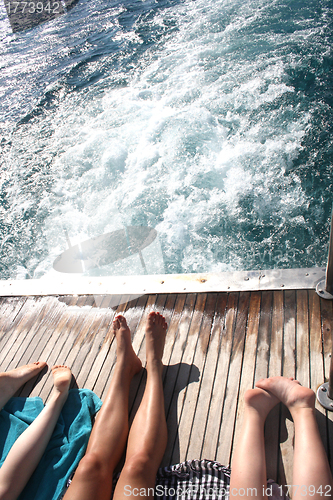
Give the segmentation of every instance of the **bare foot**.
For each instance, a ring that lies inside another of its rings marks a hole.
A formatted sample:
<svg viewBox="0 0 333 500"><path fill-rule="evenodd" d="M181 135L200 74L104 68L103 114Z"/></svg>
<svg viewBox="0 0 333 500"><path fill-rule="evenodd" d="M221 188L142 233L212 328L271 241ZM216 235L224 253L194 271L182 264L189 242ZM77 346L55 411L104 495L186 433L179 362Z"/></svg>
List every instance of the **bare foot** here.
<svg viewBox="0 0 333 500"><path fill-rule="evenodd" d="M147 362L157 361L161 363L164 349L167 326L164 316L157 312L151 312L148 317L146 329L146 352Z"/></svg>
<svg viewBox="0 0 333 500"><path fill-rule="evenodd" d="M244 397L245 403L245 407L250 410L254 410L265 420L267 416L274 406L279 403L279 399L271 393L265 390L258 388L246 390Z"/></svg>
<svg viewBox="0 0 333 500"><path fill-rule="evenodd" d="M39 374L42 369L48 365L43 361L37 361L37 362L29 364L22 366L10 371L6 372L0 373L0 399L8 400L11 397L17 392L19 388L23 385L29 380Z"/></svg>
<svg viewBox="0 0 333 500"><path fill-rule="evenodd" d="M142 367L141 361L134 352L131 340L131 334L126 320L124 316L118 315L113 322L113 332L116 337L117 341L117 362L121 362L125 363L126 367L130 368L132 376L140 371Z"/></svg>
<svg viewBox="0 0 333 500"><path fill-rule="evenodd" d="M72 377L71 370L67 366L63 365L56 365L51 368L52 372L54 385L54 393L59 394L67 394L69 389Z"/></svg>
<svg viewBox="0 0 333 500"><path fill-rule="evenodd" d="M269 392L279 399L283 403L287 406L291 413L299 408L309 408L314 409L315 401L315 394L311 389L301 386L299 382L291 378L277 376L259 380L256 384L256 386Z"/></svg>

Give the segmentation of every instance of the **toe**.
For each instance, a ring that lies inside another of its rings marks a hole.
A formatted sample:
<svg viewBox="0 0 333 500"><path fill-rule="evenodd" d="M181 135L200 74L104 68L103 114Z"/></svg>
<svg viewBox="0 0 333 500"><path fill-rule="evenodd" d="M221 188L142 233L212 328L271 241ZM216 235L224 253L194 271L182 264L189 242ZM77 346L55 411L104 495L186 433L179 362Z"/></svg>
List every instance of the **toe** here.
<svg viewBox="0 0 333 500"><path fill-rule="evenodd" d="M32 363L37 366L35 367L42 368L44 367L47 366L47 363L44 361L39 361Z"/></svg>

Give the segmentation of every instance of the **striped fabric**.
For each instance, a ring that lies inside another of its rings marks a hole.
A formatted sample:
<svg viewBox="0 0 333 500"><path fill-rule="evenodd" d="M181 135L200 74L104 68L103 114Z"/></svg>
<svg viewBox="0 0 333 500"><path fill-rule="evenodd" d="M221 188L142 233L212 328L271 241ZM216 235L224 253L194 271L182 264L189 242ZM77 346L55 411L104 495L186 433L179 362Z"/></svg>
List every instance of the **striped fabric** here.
<svg viewBox="0 0 333 500"><path fill-rule="evenodd" d="M216 462L207 460L190 460L182 463L159 469L156 480L155 495L155 499L167 500L169 499L178 500L202 500L206 499L223 500L229 497L230 469Z"/></svg>

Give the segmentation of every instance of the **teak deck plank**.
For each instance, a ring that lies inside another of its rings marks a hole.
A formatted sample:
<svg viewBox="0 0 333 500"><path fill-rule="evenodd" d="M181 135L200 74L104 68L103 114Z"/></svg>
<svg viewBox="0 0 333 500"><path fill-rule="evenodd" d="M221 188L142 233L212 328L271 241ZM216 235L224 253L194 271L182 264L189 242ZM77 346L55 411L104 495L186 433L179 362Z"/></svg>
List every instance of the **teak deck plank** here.
<svg viewBox="0 0 333 500"><path fill-rule="evenodd" d="M283 314L283 291L275 291L270 294L266 293L264 295L269 302L266 306L271 308L267 319L270 323L268 332L270 347L270 353L268 357L267 376L279 376L282 372L282 356L283 334L283 323L284 319ZM279 440L280 436L276 430L280 428L280 405L277 405L271 412L266 421L265 430L265 444L267 460L267 472L268 476L273 478L277 477L281 482L278 484L286 484L281 481L280 466L280 457L281 457Z"/></svg>
<svg viewBox="0 0 333 500"><path fill-rule="evenodd" d="M4 332L6 332L11 324L12 324L22 308L27 299L26 297L21 297L5 298L3 297L1 302L0 331L0 340L2 337Z"/></svg>
<svg viewBox="0 0 333 500"><path fill-rule="evenodd" d="M168 465L168 457L170 460L173 447L174 438L177 431L178 423L177 413L178 405L178 395L182 387L181 379L177 376L183 359L183 352L186 345L188 334L195 305L195 294L188 294L186 297L181 315L180 315L173 347L169 360L169 362L165 370L164 379L165 411L167 416L168 432L170 437L164 463ZM173 399L174 401L173 411L171 412L171 405Z"/></svg>
<svg viewBox="0 0 333 500"><path fill-rule="evenodd" d="M145 344L144 340L145 334L145 325L149 312L155 310L158 306L156 303L157 299L157 295L149 295L146 306L136 324L135 333L133 339L133 346L134 350L142 362L143 368L145 365ZM135 377L132 383L130 397L130 421L131 423L138 408L144 392L146 377L145 378L146 373L144 370ZM106 385L105 389L107 389Z"/></svg>
<svg viewBox="0 0 333 500"><path fill-rule="evenodd" d="M239 296L238 308L235 326L233 334L233 340L229 368L221 426L219 430L219 437L216 455L216 459L221 463L230 464L232 450L231 448L237 412L237 403L241 378L241 374L248 316L250 297L250 292L241 292ZM233 425L229 424L233 421Z"/></svg>
<svg viewBox="0 0 333 500"><path fill-rule="evenodd" d="M333 304L318 297L314 290L164 294L138 296L124 295L94 296L0 297L0 369L4 371L41 358L51 366L56 363L69 365L73 373L73 384L93 390L103 401L111 379L116 361L116 345L112 329L112 321L118 313L124 314L131 330L133 346L145 367L145 325L149 311L154 310L165 315L168 325L163 361L165 365L163 379L169 441L162 465L197 458L215 459L227 465L232 461L233 450L238 439L243 416L245 391L253 386L258 379L279 374L296 377L302 384L315 390L329 375L332 348ZM283 485L291 482L293 455L293 425L285 408L279 404L269 415L265 429L268 475ZM333 466L333 413L325 410L316 402L316 414L322 439L330 461ZM23 396L40 396L46 402L52 389L52 376L45 370L22 388L19 394ZM131 422L140 404L146 381L146 372L143 368L134 378L131 387L129 407Z"/></svg>
<svg viewBox="0 0 333 500"><path fill-rule="evenodd" d="M317 387L323 383L325 375L324 369L322 347L321 315L320 303L320 299L316 292L309 290L309 313L310 323L309 327L310 333L310 378L311 388L316 392ZM326 450L327 452L329 448L327 441L328 434L327 436L326 412L324 408L317 402L316 404L317 414L316 414L319 427L319 431Z"/></svg>
<svg viewBox="0 0 333 500"><path fill-rule="evenodd" d="M291 377L295 378L296 370L295 356L296 350L296 304L295 291L291 290L284 293L285 300L284 311L284 331L282 375L287 377ZM292 464L294 429L293 425L290 419L289 410L284 406L282 406L282 417L280 431L280 435L286 432L286 437L281 445L280 444L284 468L283 472L284 474L280 476L282 484L292 484Z"/></svg>
<svg viewBox="0 0 333 500"><path fill-rule="evenodd" d="M105 391L111 376L116 359L116 343L111 328L109 334L109 341L111 341L110 348L104 362L103 369L99 372L97 381L93 385L93 389L103 400ZM132 297L128 295L123 296L119 297L119 302L117 306L115 302L114 306L113 317L117 315L125 312L127 305L132 299Z"/></svg>
<svg viewBox="0 0 333 500"><path fill-rule="evenodd" d="M14 355L19 346L22 342L24 338L24 333L29 331L37 320L40 312L40 301L38 298L35 300L31 298L28 298L21 310L12 323L13 324L8 324L8 328L3 333L1 340L3 347L1 350L0 359L0 364L3 370L7 370Z"/></svg>
<svg viewBox="0 0 333 500"><path fill-rule="evenodd" d="M228 297L227 309L222 334L222 339L220 344L219 355L212 392L210 404L202 447L202 457L216 460L216 455L218 444L220 426L226 390L227 376L229 369L229 364L232 346L232 342L238 301L238 293L230 293ZM225 465L230 465L226 463Z"/></svg>
<svg viewBox="0 0 333 500"><path fill-rule="evenodd" d="M199 449L201 450L206 427L206 423L211 400L216 368L221 344L224 321L227 302L227 294L222 295L220 293L217 298L213 322L210 334L210 341L207 347L208 349L205 359L205 364L204 369L200 378L200 389L198 392L197 405L192 425L191 433L188 440L187 446L187 450L185 458L189 460L195 455Z"/></svg>
<svg viewBox="0 0 333 500"><path fill-rule="evenodd" d="M193 309L189 323L186 317L187 331L183 328L184 333L186 333L186 340L182 343L183 350L181 362L176 371L176 377L174 385L174 389L169 400L169 406L168 411L169 415L173 413L172 421L177 424L168 428L168 442L164 458L165 464L171 464L173 460L179 461L179 458L175 459L174 456L179 457L180 453L179 445L178 441L179 429L182 419L183 411L188 384L191 383L190 375L199 336L196 332L200 331L201 324L206 301L207 294L198 294L197 301L193 301ZM173 356L177 355L177 351L173 351ZM181 326L185 317L183 316ZM177 407L177 412L173 411ZM179 338L183 340L184 336ZM186 454L186 450L182 453Z"/></svg>
<svg viewBox="0 0 333 500"><path fill-rule="evenodd" d="M51 336L49 344L45 348L45 352L41 353L42 359L46 361L50 367L58 363L63 364L62 356L60 354L65 343L78 319L78 311L74 308L78 302L78 298L73 298L69 305L65 310L61 320L54 330L53 335ZM39 392L35 394L42 398L45 401L49 393L51 384L52 385L50 370L39 385Z"/></svg>
<svg viewBox="0 0 333 500"><path fill-rule="evenodd" d="M329 374L331 361L332 345L332 328L333 318L332 301L321 299L320 301L321 309L322 327L323 345L323 356L324 366L325 380L329 380ZM332 412L326 410L326 415L328 419L326 423L328 438L329 448L327 449L330 462L332 462L333 454L332 440L333 436L333 430L332 425L333 417Z"/></svg>
<svg viewBox="0 0 333 500"><path fill-rule="evenodd" d="M42 338L43 326L48 314L52 314L52 302L43 297L39 303L39 307L34 310L27 323L22 324L22 330L19 330L19 337L16 338L16 342L10 350L12 357L9 364L7 366L6 370L9 370L17 366L28 363L35 347L38 345ZM34 308L32 306L30 310L31 312Z"/></svg>
<svg viewBox="0 0 333 500"><path fill-rule="evenodd" d="M255 374L256 355L258 342L260 310L261 293L252 291L250 299L247 327L243 357L241 377L238 398L237 413L235 425L235 430L233 438L233 442L238 442L239 433L241 428L244 409L244 395L247 390L253 387Z"/></svg>
<svg viewBox="0 0 333 500"><path fill-rule="evenodd" d="M212 324L216 302L216 294L213 293L208 295L203 312L200 326L192 323L191 327L194 331L192 337L197 336L197 342L193 360L188 371L188 379L193 383L188 383L184 393L185 393L183 401L182 413L179 417L178 433L176 439L176 446L179 446L179 451L177 450L178 455L186 456L190 436L195 413L197 406L198 396L200 392L200 380L202 380L206 357L208 349ZM173 463L177 462L177 457L173 455L171 461ZM199 326L200 331L198 336L195 333ZM182 440L179 440L179 436L182 436Z"/></svg>

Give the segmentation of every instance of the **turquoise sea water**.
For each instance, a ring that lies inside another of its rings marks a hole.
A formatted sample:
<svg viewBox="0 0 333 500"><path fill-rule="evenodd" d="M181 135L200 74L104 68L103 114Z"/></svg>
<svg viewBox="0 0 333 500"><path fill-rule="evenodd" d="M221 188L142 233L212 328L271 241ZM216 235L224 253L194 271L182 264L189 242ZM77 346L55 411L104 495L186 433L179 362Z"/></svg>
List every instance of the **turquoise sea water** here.
<svg viewBox="0 0 333 500"><path fill-rule="evenodd" d="M333 97L333 1L253 0L137 1L81 0L71 11L53 21L22 33L11 33L4 6L0 4L0 119L1 147L0 188L0 279L38 278L52 273L52 263L68 246L128 226L142 225L156 228L159 246L145 254L147 272L179 273L322 266L326 264L330 214L332 205ZM134 258L92 272L96 274L135 274L143 272L139 258Z"/></svg>

